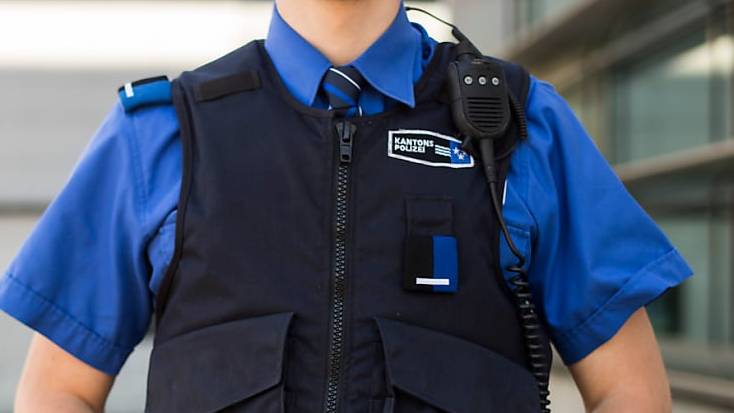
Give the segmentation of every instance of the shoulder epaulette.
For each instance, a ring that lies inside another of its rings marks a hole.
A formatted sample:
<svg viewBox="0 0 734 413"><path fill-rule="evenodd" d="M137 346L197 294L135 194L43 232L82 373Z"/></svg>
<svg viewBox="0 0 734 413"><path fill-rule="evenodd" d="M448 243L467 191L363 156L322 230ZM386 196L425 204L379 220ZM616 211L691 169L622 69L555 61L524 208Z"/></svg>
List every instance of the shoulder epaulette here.
<svg viewBox="0 0 734 413"><path fill-rule="evenodd" d="M147 106L167 104L172 103L171 83L166 75L157 77L149 78L125 84L119 88L118 93L121 102L126 112L129 113L137 109Z"/></svg>

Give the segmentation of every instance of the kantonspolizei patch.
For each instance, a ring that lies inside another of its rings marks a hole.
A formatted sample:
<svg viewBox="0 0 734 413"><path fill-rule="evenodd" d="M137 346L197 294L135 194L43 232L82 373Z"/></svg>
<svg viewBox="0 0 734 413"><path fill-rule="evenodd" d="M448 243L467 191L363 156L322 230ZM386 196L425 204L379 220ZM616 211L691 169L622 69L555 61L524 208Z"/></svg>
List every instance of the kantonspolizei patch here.
<svg viewBox="0 0 734 413"><path fill-rule="evenodd" d="M389 131L388 144L388 157L434 167L463 168L472 168L475 164L473 157L462 149L460 140L431 131L419 130L397 130Z"/></svg>

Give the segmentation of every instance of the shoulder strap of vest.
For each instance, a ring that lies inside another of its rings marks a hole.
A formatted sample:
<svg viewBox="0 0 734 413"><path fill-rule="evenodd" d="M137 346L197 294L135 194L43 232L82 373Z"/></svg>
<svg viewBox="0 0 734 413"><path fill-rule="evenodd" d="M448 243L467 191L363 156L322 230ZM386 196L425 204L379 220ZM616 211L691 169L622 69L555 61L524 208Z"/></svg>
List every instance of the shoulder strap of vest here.
<svg viewBox="0 0 734 413"><path fill-rule="evenodd" d="M524 108L528 95L530 83L530 75L524 67L510 62L504 61L494 58L489 58L497 62L503 67L509 88L517 102Z"/></svg>
<svg viewBox="0 0 734 413"><path fill-rule="evenodd" d="M498 145L500 150L496 152L500 158L509 156L518 140L522 140L527 138L527 125L525 111L529 90L531 80L528 71L520 65L500 60L493 58L489 58L502 65L510 94L510 105L513 118L509 129L505 139L504 145Z"/></svg>
<svg viewBox="0 0 734 413"><path fill-rule="evenodd" d="M196 85L195 91L195 97L198 102L213 100L229 95L246 91L255 90L261 87L261 83L259 73L254 70L249 71L245 71L226 76L205 81Z"/></svg>
<svg viewBox="0 0 734 413"><path fill-rule="evenodd" d="M261 54L262 41L257 40L251 42L232 52L202 66L194 70L185 72L173 82L179 83L183 86L192 102L202 102L214 100L234 94L256 90L262 87L262 80L259 70L261 66L260 62L262 58Z"/></svg>
<svg viewBox="0 0 734 413"><path fill-rule="evenodd" d="M167 76L160 76L156 77L148 78L125 84L118 89L119 98L126 112L129 113L143 107L168 104L172 102L171 84Z"/></svg>

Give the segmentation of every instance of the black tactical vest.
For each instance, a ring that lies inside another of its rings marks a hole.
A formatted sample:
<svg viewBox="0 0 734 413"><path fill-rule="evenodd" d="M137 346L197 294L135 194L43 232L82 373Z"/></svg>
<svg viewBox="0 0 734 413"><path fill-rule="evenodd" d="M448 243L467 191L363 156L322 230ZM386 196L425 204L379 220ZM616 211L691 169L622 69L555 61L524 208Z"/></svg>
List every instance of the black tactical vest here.
<svg viewBox="0 0 734 413"><path fill-rule="evenodd" d="M454 45L441 43L415 90L417 106L413 109L400 105L380 115L338 120L330 112L305 106L290 96L260 42L254 42L214 62L183 75L172 84L184 148L184 172L178 215L175 255L157 301L157 332L149 372L147 411L151 413L224 412L257 413L413 413L539 412L538 390L528 365L516 306L500 272L498 254L499 232L481 167L458 143L444 87L448 63L454 59ZM513 90L527 94L527 74L515 66L503 63ZM504 182L508 159L498 161Z"/></svg>

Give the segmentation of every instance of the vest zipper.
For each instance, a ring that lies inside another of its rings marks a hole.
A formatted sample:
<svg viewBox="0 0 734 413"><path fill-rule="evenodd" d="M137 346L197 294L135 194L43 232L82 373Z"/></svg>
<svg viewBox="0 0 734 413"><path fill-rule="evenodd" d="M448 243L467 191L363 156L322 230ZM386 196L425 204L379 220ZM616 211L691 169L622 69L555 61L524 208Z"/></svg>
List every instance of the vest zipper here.
<svg viewBox="0 0 734 413"><path fill-rule="evenodd" d="M344 332L345 292L347 261L347 227L349 186L353 147L353 140L357 130L357 126L345 120L339 120L334 124L339 150L339 162L336 173L335 211L334 220L334 247L331 307L330 336L327 385L325 401L325 413L337 413L343 360Z"/></svg>

